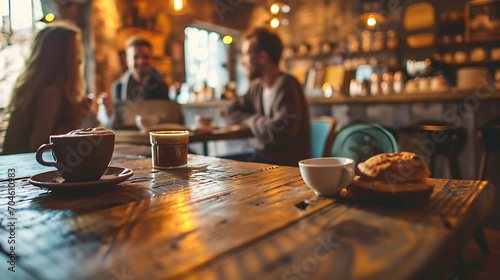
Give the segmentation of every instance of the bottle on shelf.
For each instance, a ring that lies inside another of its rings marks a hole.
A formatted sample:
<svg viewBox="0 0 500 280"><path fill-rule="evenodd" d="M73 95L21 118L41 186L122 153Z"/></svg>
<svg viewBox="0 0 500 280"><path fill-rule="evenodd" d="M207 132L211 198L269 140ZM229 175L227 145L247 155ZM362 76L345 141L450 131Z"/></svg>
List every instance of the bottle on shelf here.
<svg viewBox="0 0 500 280"><path fill-rule="evenodd" d="M402 72L400 71L396 71L394 75L393 88L395 94L399 94L402 93L403 89L403 84L404 84Z"/></svg>
<svg viewBox="0 0 500 280"><path fill-rule="evenodd" d="M398 48L399 46L399 40L397 36L397 32L394 30L390 30L388 31L387 32L387 47L389 50L393 50Z"/></svg>
<svg viewBox="0 0 500 280"><path fill-rule="evenodd" d="M381 89L383 95L389 95L394 93L394 77L392 73L387 72L382 75Z"/></svg>
<svg viewBox="0 0 500 280"><path fill-rule="evenodd" d="M367 30L366 30L362 32L362 41L361 39L362 44L362 48L363 52L370 52L372 44L372 32Z"/></svg>

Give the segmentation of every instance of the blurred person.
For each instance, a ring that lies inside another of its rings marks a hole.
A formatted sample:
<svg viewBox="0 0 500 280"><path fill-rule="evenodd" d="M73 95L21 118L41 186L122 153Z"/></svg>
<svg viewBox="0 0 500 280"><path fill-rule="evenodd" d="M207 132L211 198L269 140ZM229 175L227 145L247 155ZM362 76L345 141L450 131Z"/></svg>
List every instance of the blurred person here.
<svg viewBox="0 0 500 280"><path fill-rule="evenodd" d="M301 84L292 76L281 72L279 67L283 46L279 36L264 28L258 28L247 33L243 39L241 62L246 69L249 77L252 81L250 88L246 95L238 98L227 110L226 120L229 125L241 125L249 127L252 133L251 145L255 149L253 153L227 157L233 159L285 165L297 166L299 160L310 158L310 122L307 102Z"/></svg>
<svg viewBox="0 0 500 280"><path fill-rule="evenodd" d="M113 94L115 101L137 100L152 99L169 99L168 95L169 91L167 86L157 71L153 67L152 47L150 43L144 39L136 37L133 37L126 41L126 61L128 69L120 79L114 82L113 87Z"/></svg>
<svg viewBox="0 0 500 280"><path fill-rule="evenodd" d="M161 100L165 105L164 110L173 110L182 114L182 110L179 105L174 101L169 102L169 89L158 72L154 69L153 64L152 47L151 43L144 39L139 37L131 37L125 42L126 50L125 49L127 70L120 79L114 82L112 88L113 98L104 94L99 95L99 103L104 104L107 109L106 115L100 114L100 120L109 128L129 128L131 124L131 119L135 118L134 111L144 111L138 109L148 104L140 101L149 100ZM183 116L178 115L179 122L183 123ZM158 113L153 111L148 114L153 114ZM109 105L114 103L114 107Z"/></svg>
<svg viewBox="0 0 500 280"><path fill-rule="evenodd" d="M6 110L9 123L5 136L3 154L34 152L41 144L48 143L50 134L62 134L81 127L86 118L94 127L97 123L94 118L87 116L92 115L91 108L92 100L84 94L84 80L82 72L83 52L80 40L80 30L75 26L67 22L59 21L48 25L39 31L34 38L31 47L30 53L25 65L14 86L10 102Z"/></svg>

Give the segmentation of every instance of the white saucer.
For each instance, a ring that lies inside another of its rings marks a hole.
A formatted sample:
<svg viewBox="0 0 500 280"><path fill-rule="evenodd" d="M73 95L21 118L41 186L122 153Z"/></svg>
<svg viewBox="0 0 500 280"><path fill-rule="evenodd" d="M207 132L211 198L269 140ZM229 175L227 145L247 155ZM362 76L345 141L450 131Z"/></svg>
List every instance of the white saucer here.
<svg viewBox="0 0 500 280"><path fill-rule="evenodd" d="M32 176L29 180L30 183L36 186L46 188L54 191L78 191L100 189L113 186L125 180L133 175L134 173L131 169L113 166L108 166L108 167L103 176L99 180L78 182L64 182L64 178L62 178L60 172L56 170L42 173Z"/></svg>

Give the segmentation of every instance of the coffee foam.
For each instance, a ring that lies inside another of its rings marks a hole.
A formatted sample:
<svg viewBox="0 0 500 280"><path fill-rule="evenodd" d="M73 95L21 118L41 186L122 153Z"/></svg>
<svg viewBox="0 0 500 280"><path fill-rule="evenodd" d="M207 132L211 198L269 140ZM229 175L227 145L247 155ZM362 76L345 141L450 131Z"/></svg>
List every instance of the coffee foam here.
<svg viewBox="0 0 500 280"><path fill-rule="evenodd" d="M156 145L165 145L180 144L184 144L189 142L189 132L187 131L159 131L157 132L150 132L150 138L151 144Z"/></svg>
<svg viewBox="0 0 500 280"><path fill-rule="evenodd" d="M99 135L105 135L114 134L114 132L105 128L102 127L98 127L96 128L78 129L71 131L66 134L66 136L80 136Z"/></svg>

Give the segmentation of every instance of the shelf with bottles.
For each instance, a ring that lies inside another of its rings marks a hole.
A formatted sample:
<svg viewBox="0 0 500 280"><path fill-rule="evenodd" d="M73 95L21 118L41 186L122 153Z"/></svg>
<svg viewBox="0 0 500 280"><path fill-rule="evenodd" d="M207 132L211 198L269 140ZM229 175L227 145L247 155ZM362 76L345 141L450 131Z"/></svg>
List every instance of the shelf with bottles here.
<svg viewBox="0 0 500 280"><path fill-rule="evenodd" d="M382 46L378 48L373 48L363 50L356 47L354 51L349 51L339 54L347 59L358 58L367 58L374 57L381 61L393 57L398 58L403 64L405 60L412 59L419 59L432 58L438 60L444 59L446 54L448 58L443 61L450 65L456 64L470 64L474 65L482 63L495 63L500 62L500 41L492 42L463 42L459 43L455 42L446 43L440 42L424 46L415 47L411 47L407 44L399 44L395 47L389 49ZM459 62L457 63L453 57L458 51ZM471 61L467 61L472 55L477 57ZM452 54L452 59L448 56ZM465 55L466 59L462 59Z"/></svg>
<svg viewBox="0 0 500 280"><path fill-rule="evenodd" d="M381 57L398 55L400 51L399 49L382 49L384 50L379 50L367 52L360 51L354 52L346 52L338 51L326 54L311 55L307 55L288 57L284 59L285 63L290 64L297 63L305 61L310 62L322 62L327 65L338 64L342 64L345 59L356 58L360 58Z"/></svg>
<svg viewBox="0 0 500 280"><path fill-rule="evenodd" d="M481 60L479 61L468 61L464 62L456 63L455 62L448 65L453 68L472 67L482 67L491 68L493 69L500 68L500 60Z"/></svg>
<svg viewBox="0 0 500 280"><path fill-rule="evenodd" d="M350 88L352 80L358 80L360 88L366 87L367 92L371 85L371 75L376 73L380 83L391 83L383 80L385 76L392 77L399 71L401 83L399 91L404 91L409 80L408 90L412 92L412 84L418 84L413 88L430 88L431 81L440 81L441 88L457 86L457 69L464 67L478 67L487 68L490 73L496 73L500 60L500 47L492 48L488 51L479 44L472 44L468 46L475 46L469 54L461 50L454 53L445 52L446 56L441 54L447 49L437 46L432 46L420 48L409 48L387 49L370 52L357 52L344 55L342 63L336 63L338 69L320 60L321 56L306 57L302 59L309 59L309 64L294 64L289 69L292 74L297 77L302 77L301 81L309 96L317 96L325 84L342 88L342 92L351 92ZM370 74L362 79L358 77L357 71L360 66L371 70ZM330 73L339 74L343 77L342 81L331 82L332 77L337 76ZM416 73L412 73L412 69L422 68Z"/></svg>
<svg viewBox="0 0 500 280"><path fill-rule="evenodd" d="M348 58L361 57L385 56L391 55L393 55L391 56L398 55L401 53L401 48L396 48L398 49L385 49L375 50L367 52L362 51L352 52L347 52L343 54L343 56Z"/></svg>
<svg viewBox="0 0 500 280"><path fill-rule="evenodd" d="M355 96L350 96L338 94L330 97L308 97L307 100L309 104L352 104L393 103L424 102L435 102L458 101L473 96L478 93L473 89L461 90L457 90L456 88L452 88L445 91L433 91L411 92L406 92L404 91L399 94ZM500 100L500 87L491 91L480 93L484 95L488 93L488 100Z"/></svg>
<svg viewBox="0 0 500 280"><path fill-rule="evenodd" d="M311 65L315 62L321 62L327 65L333 65L342 64L344 59L344 56L340 53L333 53L332 51L332 53L312 55L297 56L284 58L284 62L288 66L286 67L298 64L311 64Z"/></svg>
<svg viewBox="0 0 500 280"><path fill-rule="evenodd" d="M476 67L480 66L489 67L497 67L500 63L500 47L494 48L488 51L487 49L480 47L476 47L470 51L458 50L454 52L448 52L435 54L433 58L438 61L445 63L450 67L454 68L467 67Z"/></svg>
<svg viewBox="0 0 500 280"><path fill-rule="evenodd" d="M287 57L283 60L287 63L299 61L318 61L325 62L329 60L335 59L338 61L339 59L356 58L364 58L386 56L397 56L403 53L413 52L422 50L434 53L438 51L437 46L428 46L430 47L412 48L403 48L399 47L394 49L380 49L368 51L364 51L360 50L356 51L337 51L325 54L310 55L306 54L302 55L296 55L289 57Z"/></svg>

